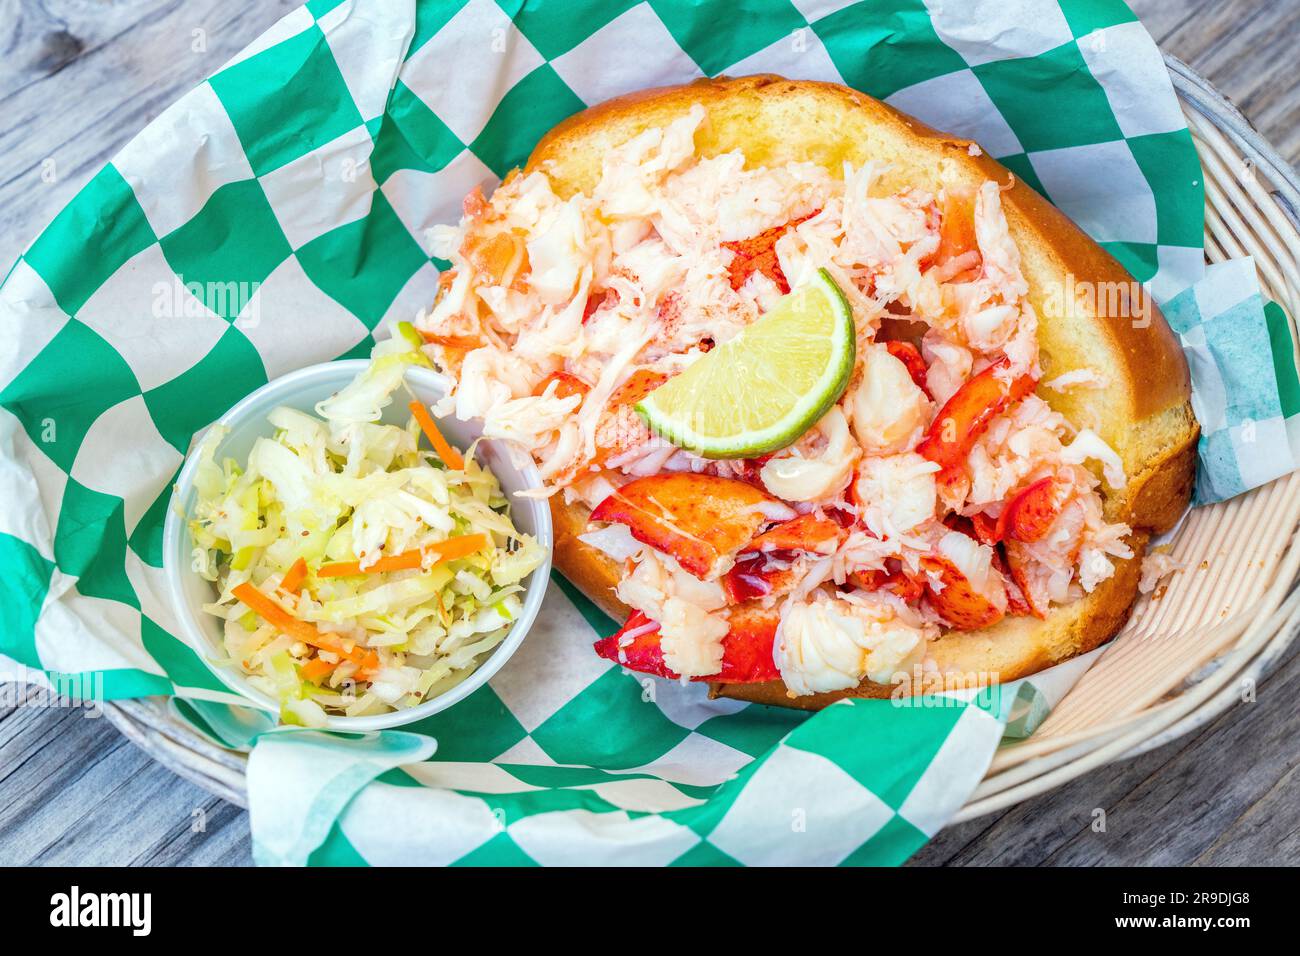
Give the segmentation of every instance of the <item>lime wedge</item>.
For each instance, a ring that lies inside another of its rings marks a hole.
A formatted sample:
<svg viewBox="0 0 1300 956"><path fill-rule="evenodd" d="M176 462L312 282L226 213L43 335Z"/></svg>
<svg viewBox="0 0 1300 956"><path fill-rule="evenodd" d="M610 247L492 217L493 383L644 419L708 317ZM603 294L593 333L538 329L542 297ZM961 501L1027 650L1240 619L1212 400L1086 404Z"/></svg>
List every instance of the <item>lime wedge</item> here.
<svg viewBox="0 0 1300 956"><path fill-rule="evenodd" d="M824 269L815 278L781 299L770 312L645 397L635 408L652 430L674 444L707 458L747 458L773 451L795 442L836 402L846 388L855 362L856 332L848 300Z"/></svg>

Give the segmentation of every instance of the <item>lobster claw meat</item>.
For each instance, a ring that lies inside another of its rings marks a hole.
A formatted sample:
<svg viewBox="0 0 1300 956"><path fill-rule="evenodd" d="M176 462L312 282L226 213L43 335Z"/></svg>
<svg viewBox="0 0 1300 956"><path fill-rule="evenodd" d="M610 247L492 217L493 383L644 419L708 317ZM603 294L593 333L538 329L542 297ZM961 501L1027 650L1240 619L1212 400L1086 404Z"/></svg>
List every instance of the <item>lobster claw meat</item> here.
<svg viewBox="0 0 1300 956"><path fill-rule="evenodd" d="M795 586L797 574L789 565L800 552L825 556L834 553L847 535L847 531L833 519L808 513L778 524L751 540L741 551L736 562L723 577L722 582L729 604L738 604L748 599L787 593Z"/></svg>
<svg viewBox="0 0 1300 956"><path fill-rule="evenodd" d="M593 292L589 295L588 300L584 308L582 323L586 324L601 307L617 305L620 296L616 290L609 289L602 292Z"/></svg>
<svg viewBox="0 0 1300 956"><path fill-rule="evenodd" d="M921 567L938 581L938 586L928 579L926 585L927 598L934 611L951 627L964 630L974 630L995 624L1004 617L1007 609L1007 596L1000 575L994 575L997 591L993 593L981 591L961 569L946 555L934 553L921 558Z"/></svg>
<svg viewBox="0 0 1300 956"><path fill-rule="evenodd" d="M997 520L996 535L998 540L1012 539L1024 542L1038 541L1046 535L1074 495L1075 489L1073 483L1059 476L1052 475L1033 482L1012 497Z"/></svg>
<svg viewBox="0 0 1300 956"><path fill-rule="evenodd" d="M713 578L737 551L749 543L761 525L769 520L764 514L787 508L771 495L741 480L687 472L655 475L635 480L606 497L591 513L591 521L624 523L637 540L675 558L682 568L702 579Z"/></svg>
<svg viewBox="0 0 1300 956"><path fill-rule="evenodd" d="M464 216L470 219L482 219L486 214L489 207L481 185L478 185L466 195L462 202L462 208Z"/></svg>
<svg viewBox="0 0 1300 956"><path fill-rule="evenodd" d="M918 348L912 342L889 340L884 343L888 353L903 363L907 370L913 382L928 398L932 398L927 386L927 377L928 369Z"/></svg>
<svg viewBox="0 0 1300 956"><path fill-rule="evenodd" d="M808 513L778 524L756 537L744 548L745 552L756 551L766 553L777 551L805 552L823 555L833 554L848 534L838 523L828 518Z"/></svg>
<svg viewBox="0 0 1300 956"><path fill-rule="evenodd" d="M1007 595L1007 613L1018 616L1024 616L1034 614L1033 609L1011 570L1002 548L995 548L994 553L993 564L1003 576Z"/></svg>
<svg viewBox="0 0 1300 956"><path fill-rule="evenodd" d="M924 579L909 574L900 567L896 567L889 570L866 569L854 571L849 574L849 581L856 586L869 591L885 590L894 594L905 601L914 601L921 597L926 588Z"/></svg>
<svg viewBox="0 0 1300 956"><path fill-rule="evenodd" d="M1018 591L1024 607L1024 612L1045 620L1049 608L1050 598L1035 567L1035 563L1024 544L1014 539L1004 540L1005 564L1012 582Z"/></svg>
<svg viewBox="0 0 1300 956"><path fill-rule="evenodd" d="M978 252L978 242L974 225L975 191L951 186L946 188L940 212L940 244L935 257L937 263L942 263L970 252Z"/></svg>
<svg viewBox="0 0 1300 956"><path fill-rule="evenodd" d="M940 483L951 483L955 473L964 476L967 457L971 449L996 416L1012 403L1021 399L1033 391L1036 381L1030 374L1023 375L1008 384L996 374L1009 366L1009 361L1004 358L988 367L962 385L944 405L932 423L925 437L916 449L919 454L941 466Z"/></svg>
<svg viewBox="0 0 1300 956"><path fill-rule="evenodd" d="M576 375L563 371L554 371L547 376L534 388L533 395L542 396L554 381L555 385L555 397L561 399L575 395L584 398L590 389L589 385Z"/></svg>
<svg viewBox="0 0 1300 956"><path fill-rule="evenodd" d="M788 566L771 562L765 553L741 554L735 563L722 578L722 585L728 605L738 605L749 599L765 597L773 594L780 595L792 590L796 582L796 572Z"/></svg>
<svg viewBox="0 0 1300 956"><path fill-rule="evenodd" d="M755 683L778 679L780 675L773 659L773 647L780 614L775 608L764 608L757 602L747 602L730 610L730 629L723 639L723 662L717 674L692 678L696 681L735 683ZM673 679L680 679L664 662L659 626L640 611L635 611L619 631L594 643L596 653L633 671Z"/></svg>
<svg viewBox="0 0 1300 956"><path fill-rule="evenodd" d="M763 607L759 601L749 601L728 610L730 630L723 640L724 657L722 667L718 674L708 680L726 683L753 683L779 679L780 673L773 659L773 648L780 618L777 607Z"/></svg>
<svg viewBox="0 0 1300 956"><path fill-rule="evenodd" d="M936 489L939 500L948 507L957 508L966 500L970 490L971 478L964 463L947 465L935 474Z"/></svg>
<svg viewBox="0 0 1300 956"><path fill-rule="evenodd" d="M659 625L648 618L643 612L635 610L619 631L595 642L594 647L597 655L620 664L632 671L673 679L679 677L666 666L660 644Z"/></svg>
<svg viewBox="0 0 1300 956"><path fill-rule="evenodd" d="M462 252L483 284L506 286L516 290L522 289L523 278L529 271L527 248L521 233L508 228L487 234L477 230L471 230L467 235L462 246Z"/></svg>
<svg viewBox="0 0 1300 956"><path fill-rule="evenodd" d="M610 458L650 440L652 435L647 425L633 410L634 404L669 379L666 374L642 367L633 372L631 376L613 392L596 425L595 441L597 448L594 464L603 464Z"/></svg>
<svg viewBox="0 0 1300 956"><path fill-rule="evenodd" d="M795 219L783 225L771 228L747 239L722 243L722 247L734 252L734 258L728 269L728 278L733 289L739 290L754 272L761 272L774 282L782 294L790 293L790 287L777 258L774 247L776 242L788 231L813 216L817 212Z"/></svg>
<svg viewBox="0 0 1300 956"><path fill-rule="evenodd" d="M983 512L979 512L970 516L970 527L974 538L982 544L993 545L999 542L1002 537L1002 531L998 520Z"/></svg>
<svg viewBox="0 0 1300 956"><path fill-rule="evenodd" d="M994 545L1007 540L1030 542L1038 541L1048 533L1074 496L1076 488L1068 478L1052 475L1033 482L1009 498L999 516L995 518L981 511L970 516L967 525L958 530L968 531L982 544Z"/></svg>
<svg viewBox="0 0 1300 956"><path fill-rule="evenodd" d="M632 406L668 380L669 376L665 373L646 368L636 369L611 395L608 403L612 406Z"/></svg>

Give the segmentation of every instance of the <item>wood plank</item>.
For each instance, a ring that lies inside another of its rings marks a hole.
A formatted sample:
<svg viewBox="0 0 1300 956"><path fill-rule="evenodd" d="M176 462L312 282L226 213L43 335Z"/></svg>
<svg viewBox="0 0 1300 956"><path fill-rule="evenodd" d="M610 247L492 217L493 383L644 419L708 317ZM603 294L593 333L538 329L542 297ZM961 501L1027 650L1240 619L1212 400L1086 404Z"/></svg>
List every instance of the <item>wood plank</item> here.
<svg viewBox="0 0 1300 956"><path fill-rule="evenodd" d="M1191 64L1227 96L1292 165L1300 161L1300 98L1297 94L1294 44L1300 33L1300 3L1259 1L1171 3L1166 0L1133 0L1131 5L1163 49Z"/></svg>
<svg viewBox="0 0 1300 956"><path fill-rule="evenodd" d="M1273 785L1268 792L1255 803L1192 862L1198 866L1254 866L1269 862L1279 862L1294 866L1300 858L1300 816L1295 809L1300 783L1297 768L1293 766L1290 771Z"/></svg>
<svg viewBox="0 0 1300 956"><path fill-rule="evenodd" d="M1297 726L1294 702L1300 690L1300 646L1297 642L1274 673L1259 684L1254 703L1237 704L1202 731L1130 761L1109 765L990 819L973 821L942 833L912 861L918 864L1007 865L1182 865L1200 863L1300 864L1300 791L1293 785L1300 756L1294 743ZM1106 832L1092 831L1095 810L1105 810ZM1236 843L1249 839L1249 849Z"/></svg>
<svg viewBox="0 0 1300 956"><path fill-rule="evenodd" d="M105 718L87 718L81 709L26 705L0 711L0 858L13 865L125 865L175 863L200 865L250 863L246 814L166 771L119 735Z"/></svg>
<svg viewBox="0 0 1300 956"><path fill-rule="evenodd" d="M1129 5L1159 46L1181 57L1177 50L1172 49L1168 42L1168 37L1186 22L1201 15L1204 10L1219 0L1184 0L1172 3L1167 0L1129 0Z"/></svg>
<svg viewBox="0 0 1300 956"><path fill-rule="evenodd" d="M154 1L100 3L68 2L37 4L1 0L0 17L13 26L0 60L0 107L6 119L0 127L0 271L4 271L43 227L134 134L297 4L291 0L251 3ZM45 175L51 162L54 176Z"/></svg>
<svg viewBox="0 0 1300 956"><path fill-rule="evenodd" d="M1053 854L1047 861L1055 865L1117 864L1184 865L1196 860L1249 815L1258 803L1271 795L1275 818L1269 822L1274 836L1294 831L1300 823L1300 791L1284 786L1300 761L1300 753L1295 744L1295 699L1300 690L1300 647L1293 646L1284 666L1260 684L1254 703L1239 703L1188 742L1155 774L1151 774L1108 811L1108 831L1104 840L1082 840ZM1278 847L1263 850L1253 863L1296 864L1300 859ZM1161 807L1158 816L1139 811L1149 807Z"/></svg>

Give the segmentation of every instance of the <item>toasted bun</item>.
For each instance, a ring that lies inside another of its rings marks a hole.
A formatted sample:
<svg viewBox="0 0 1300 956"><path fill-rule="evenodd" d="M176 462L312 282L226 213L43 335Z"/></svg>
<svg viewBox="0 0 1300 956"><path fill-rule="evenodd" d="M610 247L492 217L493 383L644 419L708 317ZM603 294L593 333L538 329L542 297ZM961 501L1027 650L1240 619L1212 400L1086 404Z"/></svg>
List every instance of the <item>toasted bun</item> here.
<svg viewBox="0 0 1300 956"><path fill-rule="evenodd" d="M705 157L739 149L751 167L814 161L838 177L845 163L888 162L881 184L887 189L956 187L972 189L991 179L1005 186L1001 198L1010 233L1020 250L1031 303L1039 315L1040 362L1045 380L1075 369L1090 368L1103 376L1103 387L1040 392L1041 397L1078 427L1091 427L1121 456L1129 482L1121 491L1103 486L1107 519L1129 523L1135 559L1117 564L1117 574L1084 599L1052 610L1046 620L1017 616L976 632L947 632L929 650L942 672L995 674L1002 681L1018 678L1100 645L1121 627L1136 596L1140 562L1149 535L1171 528L1188 504L1194 475L1198 426L1191 411L1189 370L1175 335L1146 295L1113 294L1134 285L1126 270L1050 203L970 141L942 134L870 97L838 85L753 75L640 92L589 109L561 123L539 142L526 167L546 172L560 197L593 190L600 176L602 155L646 129L665 126L698 102L708 115L696 136L697 151ZM556 568L606 611L621 621L629 611L612 594L622 569L606 555L576 539L586 527L588 510L552 497ZM894 688L867 682L852 691L791 699L780 681L764 685L716 685L718 694L753 701L816 709L844 696L886 696Z"/></svg>

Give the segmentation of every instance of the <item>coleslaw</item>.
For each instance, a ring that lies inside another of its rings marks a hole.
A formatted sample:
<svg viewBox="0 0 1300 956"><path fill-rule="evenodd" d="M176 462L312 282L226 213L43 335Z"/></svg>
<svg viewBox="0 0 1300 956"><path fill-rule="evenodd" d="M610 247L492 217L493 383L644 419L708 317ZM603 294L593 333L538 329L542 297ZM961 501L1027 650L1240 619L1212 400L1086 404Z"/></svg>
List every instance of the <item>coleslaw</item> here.
<svg viewBox="0 0 1300 956"><path fill-rule="evenodd" d="M188 522L194 543L193 570L216 586L217 598L202 609L223 620L223 650L254 686L278 698L283 723L322 726L327 715L358 717L408 708L441 694L469 676L506 635L522 609L523 580L544 560L544 547L512 524L508 501L494 475L474 461L474 445L463 455L446 443L422 403L411 401L412 418L402 427L380 421L411 366L428 366L413 328L403 322L398 335L376 345L366 371L310 413L279 406L267 416L274 433L256 440L245 463L215 457L227 428L213 428L202 442L194 483L198 498ZM433 452L421 447L422 434L429 438Z"/></svg>

